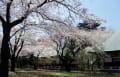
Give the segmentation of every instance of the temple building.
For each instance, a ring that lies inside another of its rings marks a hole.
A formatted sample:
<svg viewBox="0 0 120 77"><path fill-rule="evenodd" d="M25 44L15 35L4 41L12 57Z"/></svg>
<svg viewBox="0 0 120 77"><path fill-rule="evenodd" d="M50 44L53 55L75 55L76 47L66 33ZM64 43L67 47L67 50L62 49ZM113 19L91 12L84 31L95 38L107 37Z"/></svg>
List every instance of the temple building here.
<svg viewBox="0 0 120 77"><path fill-rule="evenodd" d="M110 38L109 37L107 41L106 39L106 42L104 43L105 49L105 53L110 57L105 58L104 65L104 69L108 70L106 69L113 70L120 70L120 32L117 32L113 33L113 34Z"/></svg>

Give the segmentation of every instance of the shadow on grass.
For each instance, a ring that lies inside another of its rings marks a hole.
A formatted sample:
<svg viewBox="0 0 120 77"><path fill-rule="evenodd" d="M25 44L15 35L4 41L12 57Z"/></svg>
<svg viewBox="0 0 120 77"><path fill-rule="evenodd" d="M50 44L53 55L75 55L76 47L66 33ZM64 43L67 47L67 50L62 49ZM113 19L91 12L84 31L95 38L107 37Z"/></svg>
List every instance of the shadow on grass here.
<svg viewBox="0 0 120 77"><path fill-rule="evenodd" d="M11 75L8 77L120 77L119 75L120 75L119 73L117 76L117 74L102 72L96 72L82 71L74 71L68 72L64 71L52 70L42 70L34 71L36 70L27 71L23 70L25 71L21 70L23 71L17 71L16 73L10 72L9 74Z"/></svg>

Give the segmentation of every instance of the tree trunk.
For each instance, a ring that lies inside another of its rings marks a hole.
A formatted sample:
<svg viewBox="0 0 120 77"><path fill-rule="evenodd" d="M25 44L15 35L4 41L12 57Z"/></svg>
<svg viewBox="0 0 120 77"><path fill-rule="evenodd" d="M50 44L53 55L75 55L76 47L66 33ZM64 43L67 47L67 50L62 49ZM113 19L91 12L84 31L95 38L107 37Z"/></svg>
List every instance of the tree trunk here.
<svg viewBox="0 0 120 77"><path fill-rule="evenodd" d="M4 27L7 29L3 29L3 36L1 50L1 61L0 72L0 76L3 77L8 77L9 65L10 51L9 45L10 37L10 28L8 27Z"/></svg>
<svg viewBox="0 0 120 77"><path fill-rule="evenodd" d="M16 63L15 58L12 58L11 61L11 66L10 70L13 72L15 72L15 61Z"/></svg>
<svg viewBox="0 0 120 77"><path fill-rule="evenodd" d="M38 68L38 66L36 65L34 65L34 70L37 70Z"/></svg>
<svg viewBox="0 0 120 77"><path fill-rule="evenodd" d="M69 72L71 71L71 63L67 63L63 64L65 65L65 70Z"/></svg>
<svg viewBox="0 0 120 77"><path fill-rule="evenodd" d="M61 64L64 68L65 70L69 72L70 70L71 72L71 62L66 61L62 60L61 61L62 64Z"/></svg>

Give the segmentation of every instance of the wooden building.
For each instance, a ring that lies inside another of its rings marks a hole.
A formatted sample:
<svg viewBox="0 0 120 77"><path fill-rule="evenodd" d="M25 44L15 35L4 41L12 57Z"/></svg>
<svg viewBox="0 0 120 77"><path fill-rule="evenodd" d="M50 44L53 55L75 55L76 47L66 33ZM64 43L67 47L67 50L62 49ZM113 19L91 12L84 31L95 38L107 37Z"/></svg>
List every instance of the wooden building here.
<svg viewBox="0 0 120 77"><path fill-rule="evenodd" d="M105 53L110 57L106 57L104 63L104 69L108 70L106 69L113 70L119 70L120 72L120 31L118 32L113 33L113 35L109 38L107 40L104 44L105 48Z"/></svg>

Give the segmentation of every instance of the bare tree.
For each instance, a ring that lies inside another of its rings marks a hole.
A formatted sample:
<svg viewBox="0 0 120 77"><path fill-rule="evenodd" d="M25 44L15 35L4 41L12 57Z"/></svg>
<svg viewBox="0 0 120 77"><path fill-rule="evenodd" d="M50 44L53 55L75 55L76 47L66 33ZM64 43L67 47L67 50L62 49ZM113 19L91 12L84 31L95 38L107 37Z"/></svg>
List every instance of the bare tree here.
<svg viewBox="0 0 120 77"><path fill-rule="evenodd" d="M3 32L3 37L1 51L1 63L0 72L2 77L8 77L8 68L9 68L8 64L8 60L10 57L10 50L9 46L10 38L11 37L10 34L12 28L19 25L20 23L21 25L23 21L24 23L24 21L29 23L28 25L32 24L31 23L30 20L32 21L34 19L30 19L30 14L31 15L35 16L34 15L35 13L40 15L39 16L44 19L49 20L60 22L59 20L55 19L49 16L51 15L48 8L52 7L53 5L53 8L56 4L56 6L61 5L67 9L72 16L73 12L75 14L80 14L79 5L80 1L79 0L73 1L75 0L70 0L68 3L68 0L1 0L0 3L0 20L2 24ZM73 4L76 3L76 5Z"/></svg>

